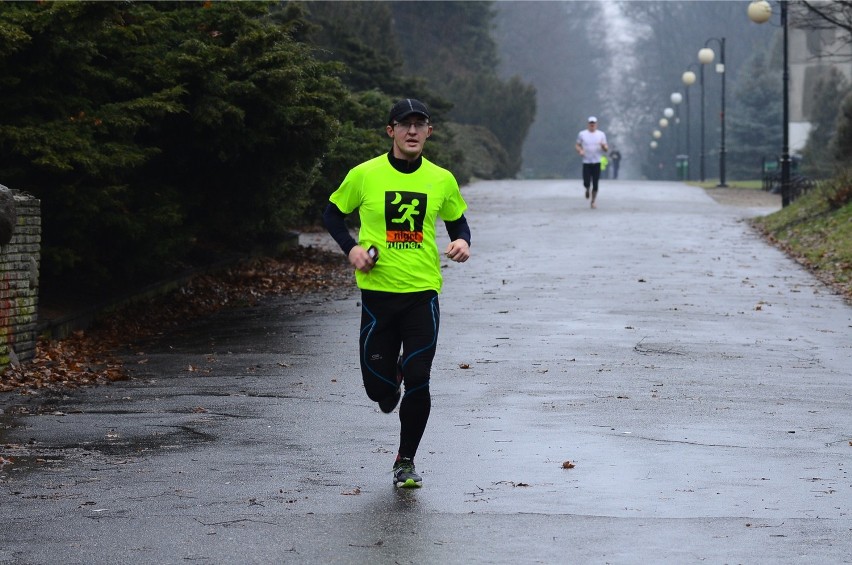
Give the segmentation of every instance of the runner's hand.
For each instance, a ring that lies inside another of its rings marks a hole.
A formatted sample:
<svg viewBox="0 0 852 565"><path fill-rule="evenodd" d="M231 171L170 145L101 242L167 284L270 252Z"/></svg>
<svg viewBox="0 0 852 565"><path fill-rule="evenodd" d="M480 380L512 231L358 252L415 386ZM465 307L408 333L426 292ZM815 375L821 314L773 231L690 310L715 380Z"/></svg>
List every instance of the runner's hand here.
<svg viewBox="0 0 852 565"><path fill-rule="evenodd" d="M445 254L448 258L456 262L462 263L468 260L470 256L470 251L468 243L463 239L458 239L449 243L446 249Z"/></svg>
<svg viewBox="0 0 852 565"><path fill-rule="evenodd" d="M366 249L359 245L355 245L350 251L348 256L350 264L352 264L354 268L368 274L375 265L375 263L368 253Z"/></svg>

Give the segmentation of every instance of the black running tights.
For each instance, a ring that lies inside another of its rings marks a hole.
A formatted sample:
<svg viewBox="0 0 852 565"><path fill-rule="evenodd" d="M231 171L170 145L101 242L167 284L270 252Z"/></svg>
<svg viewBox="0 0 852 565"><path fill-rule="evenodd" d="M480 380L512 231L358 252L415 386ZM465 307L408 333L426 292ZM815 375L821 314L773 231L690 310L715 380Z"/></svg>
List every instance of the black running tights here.
<svg viewBox="0 0 852 565"><path fill-rule="evenodd" d="M431 368L436 349L440 317L438 295L434 290L411 293L394 293L362 290L362 317L359 341L360 349L360 361L364 387L369 398L376 402L394 394L397 388L397 362L401 362L404 387L405 392L399 408L400 428L399 456L414 458L426 426L431 408L431 400L429 388Z"/></svg>
<svg viewBox="0 0 852 565"><path fill-rule="evenodd" d="M583 181L584 187L588 189L591 183L593 194L598 192L599 181L601 174L601 167L600 163L584 163L582 171L583 175Z"/></svg>

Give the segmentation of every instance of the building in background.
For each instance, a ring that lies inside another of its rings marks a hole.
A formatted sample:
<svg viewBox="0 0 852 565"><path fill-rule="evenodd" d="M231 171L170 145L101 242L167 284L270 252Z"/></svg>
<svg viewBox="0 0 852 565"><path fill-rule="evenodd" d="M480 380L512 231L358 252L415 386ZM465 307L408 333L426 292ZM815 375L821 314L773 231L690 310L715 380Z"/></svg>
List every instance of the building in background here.
<svg viewBox="0 0 852 565"><path fill-rule="evenodd" d="M817 84L821 78L827 76L830 69L835 68L843 73L847 80L852 84L852 46L847 42L842 29L834 27L828 29L816 30L798 29L792 26L789 30L790 103L790 152L799 153L805 145L810 129Z"/></svg>

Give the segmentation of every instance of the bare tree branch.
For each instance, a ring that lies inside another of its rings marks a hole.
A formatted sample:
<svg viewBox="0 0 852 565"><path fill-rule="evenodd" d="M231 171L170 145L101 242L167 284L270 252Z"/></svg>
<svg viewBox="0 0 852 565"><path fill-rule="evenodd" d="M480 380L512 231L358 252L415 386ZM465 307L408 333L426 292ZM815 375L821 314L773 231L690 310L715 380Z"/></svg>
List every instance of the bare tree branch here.
<svg viewBox="0 0 852 565"><path fill-rule="evenodd" d="M811 0L797 0L790 5L795 11L794 26L800 29L816 31L834 31L839 33L834 34L824 47L830 48L830 53L824 51L823 56L828 55L834 57L836 61L845 61L851 58L849 51L844 48L852 44L852 0L815 1Z"/></svg>
<svg viewBox="0 0 852 565"><path fill-rule="evenodd" d="M847 0L817 1L800 0L794 3L805 8L801 21L797 23L797 27L803 27L807 29L828 29L832 27L837 27L845 30L848 36L846 42L852 42L852 1Z"/></svg>

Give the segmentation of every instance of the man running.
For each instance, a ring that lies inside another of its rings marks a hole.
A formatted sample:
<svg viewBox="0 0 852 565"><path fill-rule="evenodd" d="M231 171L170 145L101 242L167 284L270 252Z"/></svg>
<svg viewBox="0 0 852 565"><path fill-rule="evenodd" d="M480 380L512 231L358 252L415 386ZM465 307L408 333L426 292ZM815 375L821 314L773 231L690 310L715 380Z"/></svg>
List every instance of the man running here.
<svg viewBox="0 0 852 565"><path fill-rule="evenodd" d="M582 174L586 200L590 198L590 184L591 186L591 208L596 208L596 200L601 172L601 156L609 150L605 133L597 129L597 117L589 116L586 130L581 130L578 134L575 149L583 160Z"/></svg>
<svg viewBox="0 0 852 565"><path fill-rule="evenodd" d="M466 262L470 255L470 230L464 214L467 207L453 174L422 157L423 146L433 130L427 106L416 99L403 99L392 106L385 131L392 141L391 150L351 169L338 189L331 195L323 216L326 227L354 267L357 285L361 289L362 307L359 349L361 371L366 394L386 413L392 412L399 402L400 442L393 468L393 483L396 487L413 488L422 486L422 478L415 471L414 458L425 430L431 407L430 374L436 348L440 318L438 296L442 286L442 275L435 231L437 217L444 221L450 240L443 254L452 261ZM360 225L357 244L346 227L344 217L358 210ZM401 384L406 388L401 396Z"/></svg>

